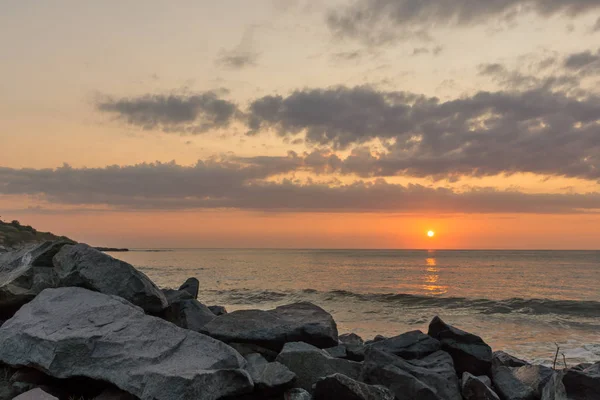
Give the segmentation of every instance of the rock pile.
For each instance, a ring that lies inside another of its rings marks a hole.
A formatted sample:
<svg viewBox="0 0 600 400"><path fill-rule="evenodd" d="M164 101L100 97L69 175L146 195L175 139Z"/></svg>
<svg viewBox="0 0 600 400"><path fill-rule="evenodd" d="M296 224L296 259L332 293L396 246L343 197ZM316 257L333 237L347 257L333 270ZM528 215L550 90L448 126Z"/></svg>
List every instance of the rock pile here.
<svg viewBox="0 0 600 400"><path fill-rule="evenodd" d="M40 244L0 254L0 400L10 399L181 400L245 399L298 400L322 399L365 400L600 400L600 363L581 365L559 371L526 362L503 352L494 352L480 337L447 324L438 317L432 319L427 333L412 331L389 338L379 337L366 342L356 334L338 335L336 323L326 311L311 303L296 303L269 310L247 310L228 313L223 307L202 305L200 285L196 278L190 278L177 290L159 288L145 275L131 266L89 246L58 241Z"/></svg>

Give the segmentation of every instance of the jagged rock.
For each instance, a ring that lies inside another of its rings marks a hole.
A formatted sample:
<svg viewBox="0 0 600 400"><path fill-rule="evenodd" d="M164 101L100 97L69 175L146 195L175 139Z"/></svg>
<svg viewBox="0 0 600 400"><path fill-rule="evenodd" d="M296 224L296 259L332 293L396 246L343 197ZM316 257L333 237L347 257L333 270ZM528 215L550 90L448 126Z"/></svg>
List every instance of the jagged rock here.
<svg viewBox="0 0 600 400"><path fill-rule="evenodd" d="M189 294L189 292L172 289L160 289L163 294L166 300L168 305L185 300L189 300L193 299L192 295Z"/></svg>
<svg viewBox="0 0 600 400"><path fill-rule="evenodd" d="M385 386L393 392L398 400L462 400L459 383L455 371L451 356L443 351L439 351L421 359L407 360L392 354L373 348L367 348L363 367L359 378L366 383Z"/></svg>
<svg viewBox="0 0 600 400"><path fill-rule="evenodd" d="M189 278L180 286L179 291L184 291L189 293L192 297L192 298L197 299L199 290L199 282L197 278L193 277Z"/></svg>
<svg viewBox="0 0 600 400"><path fill-rule="evenodd" d="M220 316L228 313L225 307L224 306L212 305L213 306L208 306L208 309L216 316Z"/></svg>
<svg viewBox="0 0 600 400"><path fill-rule="evenodd" d="M497 394L481 379L465 371L462 376L461 386L461 390L464 400L500 400Z"/></svg>
<svg viewBox="0 0 600 400"><path fill-rule="evenodd" d="M164 295L148 277L129 264L114 258L85 244L65 245L53 258L55 269L60 279L60 286L79 286L106 294L119 296L151 313L158 313L167 307L168 303Z"/></svg>
<svg viewBox="0 0 600 400"><path fill-rule="evenodd" d="M344 344L340 344L340 345L333 347L325 349L324 349L327 353L333 357L339 358L343 358L343 359L347 358L346 346Z"/></svg>
<svg viewBox="0 0 600 400"><path fill-rule="evenodd" d="M284 395L284 400L312 400L312 397L309 392L301 388L295 388L288 390Z"/></svg>
<svg viewBox="0 0 600 400"><path fill-rule="evenodd" d="M600 362L590 365L583 365L567 369L564 372L564 376L562 380L569 400L600 399Z"/></svg>
<svg viewBox="0 0 600 400"><path fill-rule="evenodd" d="M562 371L554 374L552 376L545 386L542 392L541 400L569 400L567 396L566 389L562 381L564 374Z"/></svg>
<svg viewBox="0 0 600 400"><path fill-rule="evenodd" d="M264 357L267 361L271 362L275 361L278 354L277 352L269 349L264 348L260 346L248 343L229 343L229 346L233 348L244 357L251 354L255 353L259 354Z"/></svg>
<svg viewBox="0 0 600 400"><path fill-rule="evenodd" d="M367 346L399 356L405 359L415 359L422 358L437 351L441 350L441 343L437 340L428 335L425 334L418 330L415 330L390 338L378 341Z"/></svg>
<svg viewBox="0 0 600 400"><path fill-rule="evenodd" d="M359 336L353 333L348 334L340 335L339 340L340 342L345 345L346 354L346 358L350 360L357 361L364 361L365 347L363 339Z"/></svg>
<svg viewBox="0 0 600 400"><path fill-rule="evenodd" d="M20 395L14 398L13 400L57 400L59 399L47 393L41 389L40 388L36 388L36 389L31 390Z"/></svg>
<svg viewBox="0 0 600 400"><path fill-rule="evenodd" d="M380 341L388 339L388 337L381 335L377 335L371 340L364 341L366 345L374 343Z"/></svg>
<svg viewBox="0 0 600 400"><path fill-rule="evenodd" d="M21 308L12 319L0 328L0 361L10 365L28 365L57 378L87 377L111 383L138 397L159 400L170 400L176 398L214 399L230 395L242 394L252 390L253 384L247 372L243 370L246 362L237 352L225 344L198 333L180 328L159 318L148 316L139 308L121 298L74 287L55 289L46 289L32 301Z"/></svg>
<svg viewBox="0 0 600 400"><path fill-rule="evenodd" d="M291 343L286 343L283 349L277 357L276 360L290 369L297 377L295 385L309 391L312 389L312 385L320 378L337 373L341 373L353 379L357 379L361 369L361 364L353 361L336 358L331 356L325 351L306 343L300 342L295 342Z"/></svg>
<svg viewBox="0 0 600 400"><path fill-rule="evenodd" d="M515 357L503 351L495 351L492 355L492 365L495 366L518 367L524 366L530 364L528 362L521 359Z"/></svg>
<svg viewBox="0 0 600 400"><path fill-rule="evenodd" d="M245 357L248 362L247 369L251 376L255 386L255 391L268 395L268 394L283 393L287 388L291 387L296 375L292 372L284 365L278 362L269 362L258 353L253 353Z"/></svg>
<svg viewBox="0 0 600 400"><path fill-rule="evenodd" d="M513 367L497 366L492 368L492 380L500 396L506 400L532 400L541 398L543 389L547 382L551 379L554 372L551 368L535 365L526 365L521 367Z"/></svg>
<svg viewBox="0 0 600 400"><path fill-rule="evenodd" d="M456 371L460 375L466 371L474 375L488 375L491 367L492 353L491 348L478 336L461 330L445 323L437 316L430 322L428 334L441 342L442 349L450 354L453 358Z"/></svg>
<svg viewBox="0 0 600 400"><path fill-rule="evenodd" d="M175 301L171 295L168 307L161 313L161 316L168 321L173 323L182 328L189 329L198 332L209 322L217 317L204 305L197 300L191 298L187 299L180 296L176 296Z"/></svg>
<svg viewBox="0 0 600 400"><path fill-rule="evenodd" d="M337 373L320 379L315 383L314 396L315 400L328 400L333 399L356 400L394 400L395 396L390 390L382 386L369 385L352 379L342 374Z"/></svg>
<svg viewBox="0 0 600 400"><path fill-rule="evenodd" d="M272 310L265 311L257 310L240 310L217 317L203 327L202 332L225 342L252 343L278 352L287 342L302 341L321 348L331 347L338 344L338 336L336 324L331 315L319 307L310 303L302 302L278 307Z"/></svg>
<svg viewBox="0 0 600 400"><path fill-rule="evenodd" d="M18 250L0 255L0 319L8 319L24 304L30 301L44 289L58 286L58 279L53 268L52 259L57 252L69 242L63 241L52 242L48 241L40 244L30 245Z"/></svg>
<svg viewBox="0 0 600 400"><path fill-rule="evenodd" d="M347 333L339 336L339 341L344 344L349 345L364 345L364 342L362 338L358 335L354 333Z"/></svg>

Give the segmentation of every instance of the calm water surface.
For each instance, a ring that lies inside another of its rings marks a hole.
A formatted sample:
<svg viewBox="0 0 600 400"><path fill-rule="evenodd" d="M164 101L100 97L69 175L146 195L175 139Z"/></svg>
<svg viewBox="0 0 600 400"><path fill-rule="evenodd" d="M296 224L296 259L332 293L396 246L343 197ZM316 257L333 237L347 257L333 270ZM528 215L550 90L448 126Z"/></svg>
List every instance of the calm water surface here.
<svg viewBox="0 0 600 400"><path fill-rule="evenodd" d="M426 332L428 323L434 315L439 315L446 321L466 330L479 334L496 350L502 349L537 362L551 363L558 342L569 363L600 360L600 251L522 251L318 250L175 249L157 251L139 250L111 255L136 265L161 287L177 287L191 275L200 279L200 300L206 304L225 305L229 311L247 308L267 308L302 300L310 301L333 313L341 333L353 331L368 339L377 334L394 335L410 330L420 329Z"/></svg>

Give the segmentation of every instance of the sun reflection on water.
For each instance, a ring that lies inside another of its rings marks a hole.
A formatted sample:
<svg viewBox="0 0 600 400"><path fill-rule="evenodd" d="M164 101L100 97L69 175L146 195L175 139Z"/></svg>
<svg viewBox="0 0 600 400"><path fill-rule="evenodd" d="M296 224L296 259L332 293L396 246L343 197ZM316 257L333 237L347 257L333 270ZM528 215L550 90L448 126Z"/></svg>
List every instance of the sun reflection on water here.
<svg viewBox="0 0 600 400"><path fill-rule="evenodd" d="M426 272L424 275L424 283L422 287L426 294L435 295L441 295L447 292L447 285L441 285L438 283L440 279L439 273L439 269L435 257L427 257L426 260Z"/></svg>

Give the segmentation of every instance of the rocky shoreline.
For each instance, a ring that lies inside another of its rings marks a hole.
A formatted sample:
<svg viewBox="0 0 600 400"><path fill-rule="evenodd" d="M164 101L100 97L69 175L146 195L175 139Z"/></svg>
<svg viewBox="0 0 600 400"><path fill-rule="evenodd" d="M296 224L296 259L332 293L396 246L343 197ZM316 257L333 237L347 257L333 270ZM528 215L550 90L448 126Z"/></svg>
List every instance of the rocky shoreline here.
<svg viewBox="0 0 600 400"><path fill-rule="evenodd" d="M314 304L304 302L278 307L272 310L245 310L228 313L222 306L202 304L198 278L190 278L178 289L160 289L145 275L130 265L89 246L62 241L47 242L0 254L0 399L91 399L102 400L267 399L304 400L313 399L386 400L585 400L600 399L600 362L563 369L554 369L526 362L501 351L494 351L478 336L458 329L436 317L432 319L427 333L412 331L388 338L379 336L367 341L352 333L339 335L335 321L329 313Z"/></svg>

